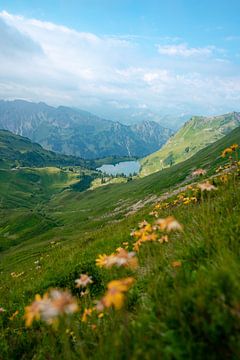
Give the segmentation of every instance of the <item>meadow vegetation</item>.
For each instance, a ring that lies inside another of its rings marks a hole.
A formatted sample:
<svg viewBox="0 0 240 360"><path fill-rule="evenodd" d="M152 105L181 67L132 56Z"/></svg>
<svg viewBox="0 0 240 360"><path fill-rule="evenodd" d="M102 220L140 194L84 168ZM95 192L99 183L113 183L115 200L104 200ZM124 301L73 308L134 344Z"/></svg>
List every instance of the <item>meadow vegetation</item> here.
<svg viewBox="0 0 240 360"><path fill-rule="evenodd" d="M29 202L18 196L16 188L13 193L18 201L11 202L11 189L2 193L1 215L0 292L0 359L154 359L158 358L169 359L237 359L240 355L240 277L239 273L240 237L240 169L238 144L240 133L239 127L224 138L204 149L191 158L182 163L147 177L124 184L114 184L82 192L58 179L47 183L35 200ZM21 190L30 194L26 183ZM133 207L142 200L143 206ZM167 192L164 201L162 195Z"/></svg>

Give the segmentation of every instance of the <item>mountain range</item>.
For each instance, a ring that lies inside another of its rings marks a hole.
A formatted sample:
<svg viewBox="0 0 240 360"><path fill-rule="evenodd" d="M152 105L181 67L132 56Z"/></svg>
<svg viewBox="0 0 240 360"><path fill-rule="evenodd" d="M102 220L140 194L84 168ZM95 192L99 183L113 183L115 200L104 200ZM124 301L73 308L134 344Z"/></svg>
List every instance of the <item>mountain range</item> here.
<svg viewBox="0 0 240 360"><path fill-rule="evenodd" d="M157 123L152 121L147 120L131 126L104 119L85 111L62 106L56 108L48 105L42 102L38 103L34 103L21 100L8 101L0 100L0 128L8 130L16 134L30 138L31 140L40 144L45 148L56 152L88 159L112 156L130 156L143 157L157 150L166 142L173 132Z"/></svg>
<svg viewBox="0 0 240 360"><path fill-rule="evenodd" d="M240 125L240 112L233 112L224 115L207 117L201 116L194 116L181 127L167 142L160 150L146 157L141 160L141 168L140 175L145 176L162 169L171 166L187 159L209 144L214 142L221 138Z"/></svg>

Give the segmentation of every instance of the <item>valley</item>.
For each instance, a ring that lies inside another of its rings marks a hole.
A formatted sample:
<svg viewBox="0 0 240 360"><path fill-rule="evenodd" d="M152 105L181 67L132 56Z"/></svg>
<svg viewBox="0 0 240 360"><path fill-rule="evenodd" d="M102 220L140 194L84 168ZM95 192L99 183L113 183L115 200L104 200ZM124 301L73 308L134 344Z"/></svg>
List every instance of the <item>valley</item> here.
<svg viewBox="0 0 240 360"><path fill-rule="evenodd" d="M52 358L57 358L63 353L64 358L101 358L106 351L115 359L117 349L122 355L126 351L133 356L143 356L153 341L154 345L151 351L151 358L160 352L165 358L169 345L173 352L177 350L188 356L185 343L193 350L197 343L199 324L205 315L198 309L203 287L208 289L203 295L214 301L216 294L211 295L212 283L221 271L233 288L228 293L218 285L217 291L231 297L231 310L238 299L237 286L238 272L231 271L239 263L234 254L240 250L236 242L239 235L238 219L240 210L239 175L238 165L233 165L227 156L220 156L225 149L240 142L240 126L208 145L186 160L144 177L123 178L107 176L95 169L102 164L118 164L118 157L90 161L51 152L25 138L6 131L0 132L0 151L1 155L0 174L0 289L1 308L5 310L0 317L1 336L0 349L5 359L41 357L49 357L49 344L53 349ZM66 325L63 317L63 325L71 328L76 339L73 344L61 328L51 329L51 325L35 321L32 327L25 327L23 318L26 307L36 294L42 294L52 288L69 289L78 301L81 314L86 306L90 306L101 294L109 281L119 276L133 276L136 282L125 307L118 311L113 309L105 310L103 316L83 321L79 315ZM142 221L153 222L157 212L160 217L175 216L184 226L184 232L176 235L165 244L149 242L137 253L140 266L135 269L99 269L94 263L99 254L109 254L124 244L134 250L131 234ZM227 354L222 348L217 349L219 337L226 336L227 353L238 353L228 340L236 323L232 323L228 334L224 329L225 320L220 317L222 309L215 306L208 315L218 318L212 320L220 329L219 335L211 335L211 329L200 326L200 330L211 339L214 352ZM90 294L83 298L74 286L75 278L84 273L92 276L93 282ZM190 331L187 327L188 312L175 313L175 307L191 304L195 307L196 321ZM198 183L209 180L217 188L216 192L203 195L197 189ZM162 327L173 331L168 339L160 337L160 343L155 337ZM181 336L171 323L171 318L178 324L183 321L184 331ZM204 169L203 176L197 178L192 174L198 169ZM114 348L110 348L107 337L113 333ZM124 342L129 331L134 341L134 348L132 341ZM63 337L63 344L67 341L67 347L58 344L58 336ZM202 356L206 349L204 344L199 351ZM145 332L146 326L150 335L146 340ZM96 324L97 329L92 333L91 326ZM165 300L161 303L156 300L156 296ZM228 232L231 242L225 241ZM235 347L238 336L232 340ZM201 283L207 271L208 277ZM176 263L177 269L170 263ZM181 298L175 294L176 289ZM188 331L192 334L189 340Z"/></svg>

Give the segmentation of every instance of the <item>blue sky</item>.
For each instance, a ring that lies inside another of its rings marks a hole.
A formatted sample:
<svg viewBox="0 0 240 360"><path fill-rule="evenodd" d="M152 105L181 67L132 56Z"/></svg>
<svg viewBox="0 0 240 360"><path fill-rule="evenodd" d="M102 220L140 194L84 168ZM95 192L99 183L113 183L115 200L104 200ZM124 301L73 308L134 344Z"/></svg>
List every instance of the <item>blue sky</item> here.
<svg viewBox="0 0 240 360"><path fill-rule="evenodd" d="M0 60L3 65L0 71L0 98L24 98L35 101L43 100L54 105L61 104L80 107L97 113L106 117L117 117L122 120L143 114L214 114L240 109L240 0L234 0L164 0L101 0L24 1L0 1Z"/></svg>

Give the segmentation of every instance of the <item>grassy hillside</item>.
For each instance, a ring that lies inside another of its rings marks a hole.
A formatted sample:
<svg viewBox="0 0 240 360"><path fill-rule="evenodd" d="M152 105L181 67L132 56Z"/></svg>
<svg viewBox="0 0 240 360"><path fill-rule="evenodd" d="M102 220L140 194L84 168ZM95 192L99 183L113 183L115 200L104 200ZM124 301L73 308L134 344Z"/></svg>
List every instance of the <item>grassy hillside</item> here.
<svg viewBox="0 0 240 360"><path fill-rule="evenodd" d="M193 117L172 137L168 141L160 150L148 156L141 160L141 170L140 175L145 176L178 163L190 157L209 144L214 142L228 133L232 130L240 125L240 114L234 112L226 115L211 117L201 117L197 116Z"/></svg>
<svg viewBox="0 0 240 360"><path fill-rule="evenodd" d="M190 159L175 166L141 179L124 184L106 186L93 191L79 192L73 188L58 192L50 191L52 196L41 203L40 212L48 222L48 226L36 229L35 225L40 223L29 216L32 209L28 209L23 218L19 207L18 229L16 223L17 210L14 214L5 206L1 211L1 234L0 243L3 247L0 257L0 272L1 276L0 291L1 307L7 311L0 312L0 352L4 359L74 359L105 358L107 353L108 359L149 359L162 358L166 359L201 358L218 359L235 358L239 357L239 271L239 227L240 203L239 180L237 174L213 181L218 190L203 196L198 193L197 203L174 205L176 197L171 198L171 192L175 188L192 182L191 173L197 168L202 167L207 170L206 178L214 173L217 167L228 160L219 156L223 150L240 139L240 127L222 139L202 150ZM183 232L170 234L168 243L149 243L142 246L138 255L140 266L136 269L99 269L94 263L99 254L110 254L126 240L131 251L133 240L129 234L144 218L152 224L155 219L149 215L162 192L170 192L167 209L159 210L159 217L173 215L185 227ZM24 307L32 302L36 293L42 294L52 287L69 289L78 298L80 309L72 318L64 317L55 327L42 322L35 322L27 329L23 321ZM94 307L94 300L102 298L109 280L127 277L134 277L135 283L129 293L123 309L117 311L109 309L99 316L93 312L86 323L81 321L84 307ZM89 294L81 296L74 282L81 273L88 273L93 279ZM15 242L19 232L22 238ZM39 207L34 207L33 217ZM7 238L8 246L4 248ZM23 235L27 228L27 236Z"/></svg>
<svg viewBox="0 0 240 360"><path fill-rule="evenodd" d="M55 166L67 166L76 165L84 167L90 167L94 165L94 162L84 160L76 157L59 154L44 149L38 144L32 142L27 138L14 134L9 131L5 130L0 130L0 168L7 167L14 167L25 166L32 167Z"/></svg>

